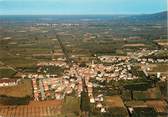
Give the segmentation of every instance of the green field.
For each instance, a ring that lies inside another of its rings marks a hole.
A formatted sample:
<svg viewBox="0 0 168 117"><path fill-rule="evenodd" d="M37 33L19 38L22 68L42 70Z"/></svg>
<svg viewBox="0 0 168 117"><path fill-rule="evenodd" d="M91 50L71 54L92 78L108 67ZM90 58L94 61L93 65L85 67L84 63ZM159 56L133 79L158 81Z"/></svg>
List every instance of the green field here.
<svg viewBox="0 0 168 117"><path fill-rule="evenodd" d="M9 68L5 67L0 67L0 78L5 78L3 77L8 78L9 78L15 75L16 73L17 72Z"/></svg>
<svg viewBox="0 0 168 117"><path fill-rule="evenodd" d="M70 117L78 117L80 114L80 99L76 97L70 96L66 96L64 101L62 109L64 110L62 110L64 115Z"/></svg>

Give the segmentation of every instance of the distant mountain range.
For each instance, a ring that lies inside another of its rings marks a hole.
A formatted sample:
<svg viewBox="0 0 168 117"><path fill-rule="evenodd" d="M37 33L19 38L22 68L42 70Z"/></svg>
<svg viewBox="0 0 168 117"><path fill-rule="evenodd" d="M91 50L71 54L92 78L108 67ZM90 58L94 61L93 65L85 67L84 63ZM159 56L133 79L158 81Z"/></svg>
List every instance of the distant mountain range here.
<svg viewBox="0 0 168 117"><path fill-rule="evenodd" d="M127 20L133 22L145 22L152 23L161 22L165 22L163 23L167 22L167 18L168 12L166 11L162 12L161 12L153 14L149 14L137 15L132 15L124 18L126 19L123 20Z"/></svg>
<svg viewBox="0 0 168 117"><path fill-rule="evenodd" d="M122 23L128 23L143 24L141 23L147 24L145 23L154 24L164 24L164 26L167 22L167 18L168 12L166 11L162 12L153 14L149 14L133 15L0 15L0 23L11 22L23 22L21 23L30 22L43 22L47 23L66 22L72 23L74 22L78 23L83 22L100 22L98 23L105 22L110 22L115 24Z"/></svg>

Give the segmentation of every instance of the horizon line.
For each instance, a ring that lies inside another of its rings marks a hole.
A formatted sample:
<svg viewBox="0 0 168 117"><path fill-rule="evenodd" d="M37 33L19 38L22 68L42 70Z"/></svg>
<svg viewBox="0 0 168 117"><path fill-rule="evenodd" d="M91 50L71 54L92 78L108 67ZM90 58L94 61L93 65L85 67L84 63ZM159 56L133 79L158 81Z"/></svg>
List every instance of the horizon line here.
<svg viewBox="0 0 168 117"><path fill-rule="evenodd" d="M168 10L163 10L165 11L161 11L150 13L118 13L114 14L116 13L110 13L112 14L108 13L110 14L106 13L108 14L103 13L105 14L102 13L98 14L100 13L95 14L97 13L82 14L0 14L0 16L43 16L43 15L47 16L48 15L49 16L50 15L65 16L72 16L72 15L76 16L80 16L84 15L82 16L89 15L94 15L92 16L97 15L119 15L117 16L122 15L147 15L159 13L166 12L168 12Z"/></svg>

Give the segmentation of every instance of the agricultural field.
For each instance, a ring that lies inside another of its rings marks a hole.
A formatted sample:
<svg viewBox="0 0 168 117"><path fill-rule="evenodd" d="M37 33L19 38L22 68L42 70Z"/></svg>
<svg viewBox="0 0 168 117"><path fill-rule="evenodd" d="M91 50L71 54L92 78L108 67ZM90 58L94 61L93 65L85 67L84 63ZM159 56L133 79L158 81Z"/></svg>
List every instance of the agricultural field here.
<svg viewBox="0 0 168 117"><path fill-rule="evenodd" d="M0 114L3 116L7 117L13 115L11 116L24 117L22 116L27 117L25 116L30 117L55 117L55 116L59 117L63 117L61 113L62 103L61 101L54 101L56 100L52 101L38 102L31 102L27 105L13 106L0 106Z"/></svg>
<svg viewBox="0 0 168 117"><path fill-rule="evenodd" d="M0 78L2 78L6 77L6 78L14 76L16 73L17 72L12 69L7 67L0 67Z"/></svg>
<svg viewBox="0 0 168 117"><path fill-rule="evenodd" d="M33 66L39 61L43 61L41 60L47 61L52 60L52 51L55 50L59 49L59 45L58 45L57 41L53 40L54 36L53 38L47 37L43 36L45 35L40 35L36 34L34 34L39 36L35 36L24 34L26 33L21 34L17 34L17 32L12 38L8 39L1 39L0 44L1 45L0 50L0 61L6 64L15 68L20 67L28 67ZM14 36L19 35L19 37L16 37Z"/></svg>
<svg viewBox="0 0 168 117"><path fill-rule="evenodd" d="M167 45L167 33L165 24L159 23L135 21L121 20L123 21L117 20L120 16L113 19L114 16L30 16L22 18L21 16L9 16L9 21L0 18L3 22L0 26L0 79L2 82L4 78L8 78L9 80L18 79L22 80L15 86L8 86L11 84L5 85L1 85L0 90L0 115L7 117L13 115L17 117L78 117L83 114L86 115L89 113L91 117L128 117L130 113L127 107L142 106L139 110L148 111L147 107L162 113L167 110L166 98L167 100L167 88L166 90L168 67L166 60L168 58ZM157 78L157 72L161 72L161 78ZM154 62L149 62L147 58L152 58ZM160 62L156 59L164 59ZM164 80L161 79L163 74L164 76ZM107 59L108 62L102 62ZM146 75L146 70L149 75ZM99 59L101 56L103 60Z"/></svg>
<svg viewBox="0 0 168 117"><path fill-rule="evenodd" d="M160 99L161 97L161 93L159 88L151 88L146 91L133 91L133 98L136 100L142 100L155 99Z"/></svg>
<svg viewBox="0 0 168 117"><path fill-rule="evenodd" d="M66 96L65 98L65 102L63 103L62 112L63 112L65 116L74 117L78 117L80 114L80 99L76 97L70 96Z"/></svg>
<svg viewBox="0 0 168 117"><path fill-rule="evenodd" d="M28 96L32 97L32 84L30 79L23 79L20 83L19 81L19 85L15 86L7 87L0 87L0 95L3 95L11 97L24 97Z"/></svg>
<svg viewBox="0 0 168 117"><path fill-rule="evenodd" d="M162 40L164 39L160 40L156 40L155 42L159 44L160 46L167 47L168 46L168 42L167 39Z"/></svg>
<svg viewBox="0 0 168 117"><path fill-rule="evenodd" d="M106 98L105 96L105 100L104 104L105 102L105 107L107 107L109 112L111 113L108 115L115 116L119 116L128 117L129 116L126 108L120 96L107 96Z"/></svg>
<svg viewBox="0 0 168 117"><path fill-rule="evenodd" d="M164 64L149 64L150 69L149 72L150 73L155 73L159 72L165 74L167 74L168 72L168 64L166 64L162 63Z"/></svg>
<svg viewBox="0 0 168 117"><path fill-rule="evenodd" d="M125 101L125 105L128 107L130 107L135 108L133 107L137 108L135 107L146 108L153 108L154 110L157 114L157 115L163 117L161 116L166 117L168 108L168 106L166 102L167 101L161 100L148 100L146 101Z"/></svg>

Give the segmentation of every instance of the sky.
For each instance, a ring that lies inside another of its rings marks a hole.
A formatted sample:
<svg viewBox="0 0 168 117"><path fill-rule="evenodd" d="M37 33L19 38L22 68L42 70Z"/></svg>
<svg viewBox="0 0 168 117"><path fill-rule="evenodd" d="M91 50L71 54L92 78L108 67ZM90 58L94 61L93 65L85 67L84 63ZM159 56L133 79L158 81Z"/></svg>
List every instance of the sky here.
<svg viewBox="0 0 168 117"><path fill-rule="evenodd" d="M30 15L55 14L67 15L78 14L80 15L85 14L85 15L90 14L147 14L159 12L168 10L166 4L167 0L0 0L0 15Z"/></svg>

